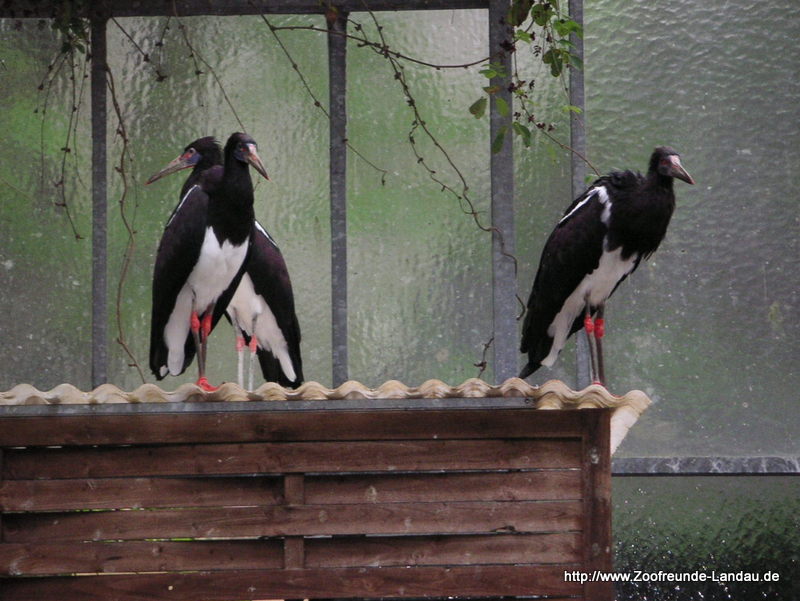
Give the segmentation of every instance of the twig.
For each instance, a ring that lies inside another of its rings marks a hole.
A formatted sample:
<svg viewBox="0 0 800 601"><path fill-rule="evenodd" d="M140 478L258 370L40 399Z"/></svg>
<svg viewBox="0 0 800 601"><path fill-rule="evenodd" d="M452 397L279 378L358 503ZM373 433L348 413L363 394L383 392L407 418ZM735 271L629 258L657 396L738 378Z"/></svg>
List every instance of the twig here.
<svg viewBox="0 0 800 601"><path fill-rule="evenodd" d="M72 71L72 105L74 109L77 103L74 73L74 51L59 54L49 65L47 73L43 78L39 86L39 91L44 91L44 98L41 106L40 145L40 189L44 192L45 164L45 128L47 112L54 80L71 58L69 64ZM84 238L79 232L66 198L65 185L66 157L69 147L75 115L75 109L71 110L66 140L62 149L62 156L59 180L54 183L59 198L51 203L56 207L62 208L75 238L79 240Z"/></svg>
<svg viewBox="0 0 800 601"><path fill-rule="evenodd" d="M439 70L448 69L465 69L483 64L491 59L491 56L481 58L481 59L465 63L455 64L441 64L433 63L412 57L399 52L372 41L365 37L361 37L343 32L333 32L334 35L341 36L358 43L359 46L366 47L370 47L375 50L384 55L390 55L394 58ZM273 31L305 31L323 33L328 33L328 30L311 25L303 26L299 25L297 26L275 26ZM356 21L348 20L356 25L356 30L361 31L360 26Z"/></svg>
<svg viewBox="0 0 800 601"><path fill-rule="evenodd" d="M285 45L276 32L279 28L272 25L265 15L261 14L260 16L267 26L281 49L289 61L292 67L297 74L308 95L313 99L315 108L316 106L330 121L330 113L314 93L304 75L300 70L298 65ZM368 165L381 174L381 184L385 186L386 177L388 174L388 170L381 168L367 158L347 140L344 141L347 148ZM318 31L327 32L327 30L318 29Z"/></svg>
<svg viewBox="0 0 800 601"><path fill-rule="evenodd" d="M111 98L113 108L118 120L118 126L116 132L122 140L122 148L119 158L119 162L115 169L122 179L122 192L118 202L121 219L126 230L128 237L120 271L115 302L116 319L118 334L116 341L122 348L131 361L130 366L136 369L143 383L147 382L144 374L135 356L127 343L122 318L122 306L125 283L135 249L135 230L126 213L126 202L129 189L125 166L129 143L123 116L116 93L113 76L110 70L106 70L107 83Z"/></svg>
<svg viewBox="0 0 800 601"><path fill-rule="evenodd" d="M203 63L208 71L212 75L220 90L226 103L229 107L242 132L246 132L247 130L239 116L232 102L229 97L223 84L213 67L198 53L190 41L185 27L178 17L175 0L172 3L175 20L178 21L178 28L189 51L195 66L195 75L199 76L203 73L198 64L198 60Z"/></svg>
<svg viewBox="0 0 800 601"><path fill-rule="evenodd" d="M475 377L480 378L485 371L488 365L487 356L488 352L492 345L494 340L494 336L492 336L487 342L483 344L483 348L481 360L473 365L479 369L478 373Z"/></svg>
<svg viewBox="0 0 800 601"><path fill-rule="evenodd" d="M142 57L143 62L147 63L152 65L155 72L157 81L162 81L167 78L162 72L160 62L158 66L153 65L150 55L140 46L126 29L113 17L110 19L130 42ZM158 46L163 42L163 38L166 28L162 33L161 40L155 44Z"/></svg>

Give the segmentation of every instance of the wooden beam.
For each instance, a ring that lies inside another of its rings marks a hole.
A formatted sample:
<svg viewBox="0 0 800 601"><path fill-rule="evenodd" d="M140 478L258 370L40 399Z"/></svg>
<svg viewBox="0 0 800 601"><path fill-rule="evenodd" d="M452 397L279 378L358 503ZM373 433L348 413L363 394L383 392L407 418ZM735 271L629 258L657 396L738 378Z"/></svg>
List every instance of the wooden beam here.
<svg viewBox="0 0 800 601"><path fill-rule="evenodd" d="M124 509L225 506L232 498L240 505L280 505L284 496L281 476L257 476L161 477L130 477L14 480L0 481L0 506L4 511L17 512L66 511L96 509ZM314 505L373 502L458 501L576 500L582 498L582 488L579 469L507 472L364 474L307 476L304 480L304 501Z"/></svg>
<svg viewBox="0 0 800 601"><path fill-rule="evenodd" d="M50 415L30 416L0 413L0 446L12 447L19 446L152 444L168 441L176 444L185 443L340 440L363 440L367 432L376 440L425 440L455 438L481 438L580 437L582 424L579 412L572 410L553 410L543 411L522 407L514 408L472 409L459 412L455 421L451 410L436 408L419 412L399 409L366 411L332 411L305 409L280 411L280 407L304 406L299 403L263 403L262 407L275 406L276 410L236 411L243 403L229 403L230 410L206 413L158 412L138 412L135 406L114 406L111 413L61 414L59 407L47 407ZM598 408L580 411L603 411Z"/></svg>
<svg viewBox="0 0 800 601"><path fill-rule="evenodd" d="M581 440L539 439L511 440L354 441L142 446L57 448L53 449L10 449L6 451L2 476L7 479L88 478L265 474L281 474L289 472L332 472L337 473L454 470L530 469L577 469L581 464Z"/></svg>
<svg viewBox="0 0 800 601"><path fill-rule="evenodd" d="M602 412L584 416L586 423L582 462L585 507L583 513L584 553L582 570L587 573L597 572L608 572L612 571L611 504L610 445L610 412ZM614 601L614 589L605 582L590 582L584 584L584 596L595 601Z"/></svg>
<svg viewBox="0 0 800 601"><path fill-rule="evenodd" d="M568 596L581 594L581 584L564 582L564 571L574 569L574 564L555 564L544 566L478 566L442 568L434 567L418 567L413 570L403 567L288 570L249 570L224 573L158 574L9 579L0 579L2 601L40 601L44 599L57 599L61 601L140 601L145 598L154 601L190 601L198 599L209 601L228 601L232 599L274 598L373 597L420 598L436 590L436 596L467 596L534 595Z"/></svg>
<svg viewBox="0 0 800 601"><path fill-rule="evenodd" d="M301 569L305 567L305 555L304 540L302 536L287 536L284 540L284 563L283 567L286 569ZM287 474L284 478L284 501L287 507L295 507L305 505L305 486L303 474Z"/></svg>
<svg viewBox="0 0 800 601"><path fill-rule="evenodd" d="M0 545L0 574L23 573L27 576L56 575L66 573L93 573L112 574L126 572L204 571L280 569L284 567L282 542L277 538L260 540L87 542L8 543ZM362 537L309 538L305 540L307 565L295 569L385 566L479 565L563 563L578 563L581 559L581 535L578 531L565 533L477 535L442 537Z"/></svg>
<svg viewBox="0 0 800 601"><path fill-rule="evenodd" d="M414 535L469 534L478 532L523 533L576 531L582 529L582 501L526 501L513 503L502 502L440 503L397 503L205 508L192 509L24 514L5 514L3 526L4 541L16 543L193 538L242 538L304 536L377 535Z"/></svg>

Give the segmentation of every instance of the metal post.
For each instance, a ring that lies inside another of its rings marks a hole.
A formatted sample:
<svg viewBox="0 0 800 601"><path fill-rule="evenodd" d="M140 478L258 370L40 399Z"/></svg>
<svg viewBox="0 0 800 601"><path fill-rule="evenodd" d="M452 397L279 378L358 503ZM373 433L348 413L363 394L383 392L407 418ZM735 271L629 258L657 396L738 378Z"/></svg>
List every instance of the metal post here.
<svg viewBox="0 0 800 601"><path fill-rule="evenodd" d="M330 121L330 154L329 173L330 187L332 326L332 378L334 388L348 380L347 278L346 161L346 126L347 122L346 105L346 39L344 35L346 28L346 15L338 11L328 22L329 99Z"/></svg>
<svg viewBox="0 0 800 601"><path fill-rule="evenodd" d="M570 71L569 99L570 105L581 108L581 113L570 112L570 145L574 152L571 154L572 198L577 198L585 189L586 164L581 157L586 155L584 74L582 70L571 66ZM576 339L576 367L577 389L582 389L590 384L590 359L588 341L584 330L579 330ZM569 0L569 10L571 18L579 24L583 26L583 0ZM573 53L583 62L584 52L583 40L573 33L569 38L573 46Z"/></svg>
<svg viewBox="0 0 800 601"><path fill-rule="evenodd" d="M493 78L490 83L500 87L500 91L492 95L490 107L490 135L493 142L503 131L505 138L499 152L491 154L491 208L492 224L500 233L494 231L492 242L492 264L494 352L494 378L497 383L518 374L518 329L516 321L517 306L516 297L517 285L514 261L509 255L513 255L515 244L514 215L513 208L514 192L512 110L512 95L508 88L511 71L511 55L502 49L501 43L510 39L510 28L506 22L509 5L509 0L489 0L489 44L492 61L505 67L506 77ZM502 116L497 109L497 98L503 99L509 108L508 114Z"/></svg>
<svg viewBox="0 0 800 601"><path fill-rule="evenodd" d="M105 15L91 17L91 119L92 141L92 323L91 334L92 342L91 383L94 388L108 380L108 346L107 327L108 323L107 296L107 149L106 136L107 114L107 88L106 73L107 69L106 34L107 19Z"/></svg>

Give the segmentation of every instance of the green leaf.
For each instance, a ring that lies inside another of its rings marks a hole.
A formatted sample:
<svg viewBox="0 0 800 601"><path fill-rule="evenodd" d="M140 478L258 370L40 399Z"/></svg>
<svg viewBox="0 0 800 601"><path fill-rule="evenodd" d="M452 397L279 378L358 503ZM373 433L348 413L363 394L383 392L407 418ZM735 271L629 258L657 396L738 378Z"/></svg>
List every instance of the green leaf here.
<svg viewBox="0 0 800 601"><path fill-rule="evenodd" d="M505 99L499 96L495 96L495 105L499 114L505 117L509 115L510 111L509 106Z"/></svg>
<svg viewBox="0 0 800 601"><path fill-rule="evenodd" d="M530 147L531 143L531 132L529 128L522 124L518 122L513 122L513 128L515 133L521 137L525 147Z"/></svg>
<svg viewBox="0 0 800 601"><path fill-rule="evenodd" d="M563 111L568 112L572 112L577 114L581 114L583 111L580 107L573 105L565 105L562 109Z"/></svg>
<svg viewBox="0 0 800 601"><path fill-rule="evenodd" d="M481 118L484 114L486 109L487 103L487 97L481 97L469 107L469 112L477 119Z"/></svg>
<svg viewBox="0 0 800 601"><path fill-rule="evenodd" d="M503 146L507 129L504 125L498 132L498 133L491 145L491 151L493 155L500 152Z"/></svg>
<svg viewBox="0 0 800 601"><path fill-rule="evenodd" d="M530 33L519 29L514 30L514 36L515 40L520 41L531 44L533 40L533 38Z"/></svg>
<svg viewBox="0 0 800 601"><path fill-rule="evenodd" d="M502 64L495 63L491 63L479 71L479 72L487 78L490 79L497 77L506 77L506 73L505 69Z"/></svg>
<svg viewBox="0 0 800 601"><path fill-rule="evenodd" d="M551 73L554 77L558 77L561 73L563 69L563 64L562 51L554 48L551 48L542 55L543 62L550 65Z"/></svg>
<svg viewBox="0 0 800 601"><path fill-rule="evenodd" d="M483 90L488 94L494 94L500 91L503 87L495 85L491 86L483 87Z"/></svg>
<svg viewBox="0 0 800 601"><path fill-rule="evenodd" d="M531 16L536 24L543 27L548 24L548 23L554 14L553 10L550 4L537 4L531 7Z"/></svg>
<svg viewBox="0 0 800 601"><path fill-rule="evenodd" d="M553 30L561 37L566 37L573 33L574 33L581 38L583 37L582 27L575 21L571 19L558 19L553 21Z"/></svg>

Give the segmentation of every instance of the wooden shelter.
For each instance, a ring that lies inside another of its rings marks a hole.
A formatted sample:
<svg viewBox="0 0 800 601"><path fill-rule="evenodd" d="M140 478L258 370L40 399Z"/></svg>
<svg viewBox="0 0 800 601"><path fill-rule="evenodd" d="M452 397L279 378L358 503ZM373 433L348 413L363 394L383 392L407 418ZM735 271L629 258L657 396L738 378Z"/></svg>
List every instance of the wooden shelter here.
<svg viewBox="0 0 800 601"><path fill-rule="evenodd" d="M311 382L295 393L269 384L250 394L231 384L209 394L190 384L169 395L148 384L129 394L108 385L86 394L66 385L44 394L28 386L15 387L0 398L0 600L221 600L292 598L464 598L532 596L600 600L613 598L612 583L578 582L569 574L611 570L610 449L649 402L641 392L614 398L597 385L578 395L556 381L537 389L515 379L495 388L475 380L454 389L436 381L414 390L395 382L373 391L351 382L333 391ZM135 398L161 402L129 402Z"/></svg>

